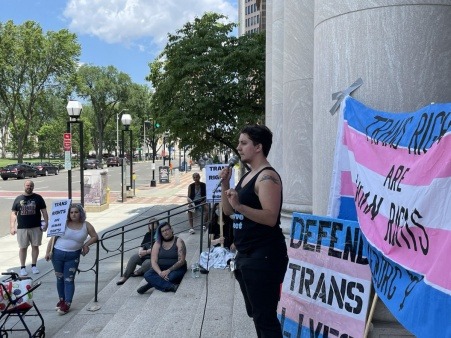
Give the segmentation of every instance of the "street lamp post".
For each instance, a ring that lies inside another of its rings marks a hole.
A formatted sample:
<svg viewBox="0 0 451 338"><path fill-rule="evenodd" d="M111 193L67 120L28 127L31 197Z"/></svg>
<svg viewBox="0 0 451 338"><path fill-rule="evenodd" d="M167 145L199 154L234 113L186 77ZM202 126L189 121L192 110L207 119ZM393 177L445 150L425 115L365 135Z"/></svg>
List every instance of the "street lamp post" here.
<svg viewBox="0 0 451 338"><path fill-rule="evenodd" d="M181 157L181 151L180 140L179 143L179 170L182 171L181 167L182 168L181 162L182 164Z"/></svg>
<svg viewBox="0 0 451 338"><path fill-rule="evenodd" d="M80 139L79 143L80 149L80 159L79 157L80 165L80 203L84 208L84 168L83 163L84 159L83 146L83 122L79 119L82 112L82 106L80 102L71 99L68 103L66 108L69 115L69 120L67 123L67 132L70 133L71 131L71 124L74 123L79 124L79 135ZM71 170L68 170L68 198L72 200L72 174Z"/></svg>
<svg viewBox="0 0 451 338"><path fill-rule="evenodd" d="M171 167L171 144L169 141L168 146L168 154L169 158L168 163L169 167Z"/></svg>
<svg viewBox="0 0 451 338"><path fill-rule="evenodd" d="M116 151L115 155L117 158L119 151L119 117L124 111L128 111L128 109L126 108L124 109L123 109L118 113L116 115Z"/></svg>
<svg viewBox="0 0 451 338"><path fill-rule="evenodd" d="M155 131L155 124L156 124L155 120L152 119L152 179L150 185L152 187L156 187L155 172L155 166L156 150Z"/></svg>
<svg viewBox="0 0 451 338"><path fill-rule="evenodd" d="M146 125L150 125L151 122L146 120L145 122L144 120L144 130L143 135L144 135L143 139L144 151L144 160L147 160L148 149L148 145L146 137Z"/></svg>
<svg viewBox="0 0 451 338"><path fill-rule="evenodd" d="M163 137L163 166L165 166L166 149L166 134L164 134Z"/></svg>
<svg viewBox="0 0 451 338"><path fill-rule="evenodd" d="M122 197L122 202L124 202L124 189L125 185L124 178L124 173L126 165L125 148L124 139L124 135L125 131L129 131L130 133L130 155L131 153L130 160L130 186L127 186L127 188L131 188L132 187L133 177L133 167L132 144L132 131L129 127L132 121L131 115L129 114L123 114L121 120L122 123L124 127L124 129L122 129L122 145L121 149L122 165L121 175Z"/></svg>

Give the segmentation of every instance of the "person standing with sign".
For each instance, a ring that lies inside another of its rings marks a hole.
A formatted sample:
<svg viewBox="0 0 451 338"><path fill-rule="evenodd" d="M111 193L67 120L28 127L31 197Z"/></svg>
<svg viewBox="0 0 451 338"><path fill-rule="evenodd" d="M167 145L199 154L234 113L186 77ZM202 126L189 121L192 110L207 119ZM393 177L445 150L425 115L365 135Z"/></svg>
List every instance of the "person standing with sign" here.
<svg viewBox="0 0 451 338"><path fill-rule="evenodd" d="M26 180L24 184L24 193L15 198L10 216L10 234L13 235L17 234L17 239L19 246L19 257L21 266L20 271L20 276L27 276L26 264L27 250L30 243L32 247L32 263L31 265L33 274L38 274L39 270L36 266L37 259L39 255L39 247L42 243L43 231L47 231L48 221L48 215L45 202L41 195L34 193L34 182L30 180ZM41 214L43 218L43 222L41 225Z"/></svg>
<svg viewBox="0 0 451 338"><path fill-rule="evenodd" d="M86 222L86 214L81 204L72 204L70 207L66 227L64 234L58 237L54 237L49 242L45 258L47 262L51 259L54 268L57 281L57 290L59 298L56 308L59 314L63 315L68 313L71 305L75 289L74 282L80 259L80 255L85 256L89 251L89 246L97 241L98 236L93 226L88 222ZM90 238L86 241L88 234Z"/></svg>
<svg viewBox="0 0 451 338"><path fill-rule="evenodd" d="M241 178L235 189L230 189L231 170L227 168L223 169L220 175L222 188L222 199L224 214L233 215L234 243L238 252L236 256L234 273L243 294L248 315L253 318L254 323L258 337L273 337L282 338L281 326L277 316L277 307L280 296L280 286L283 281L288 262L287 249L285 238L280 227L280 216L282 205L282 183L279 175L266 159L272 143L272 133L266 126L256 125L250 125L241 130L237 150L243 163L247 164L252 169Z"/></svg>

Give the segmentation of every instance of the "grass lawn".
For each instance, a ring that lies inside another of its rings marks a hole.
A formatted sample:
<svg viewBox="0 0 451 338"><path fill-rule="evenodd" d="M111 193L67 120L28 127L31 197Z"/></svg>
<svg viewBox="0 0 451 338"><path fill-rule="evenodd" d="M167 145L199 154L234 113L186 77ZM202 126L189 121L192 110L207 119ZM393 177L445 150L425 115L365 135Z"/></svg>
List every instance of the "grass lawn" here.
<svg viewBox="0 0 451 338"><path fill-rule="evenodd" d="M64 159L42 159L42 161L38 158L25 158L24 157L23 162L37 163L44 162L49 162L56 165L60 164L64 167ZM17 159L9 158L0 158L0 168L8 165L18 163ZM78 160L72 160L72 167L78 167Z"/></svg>

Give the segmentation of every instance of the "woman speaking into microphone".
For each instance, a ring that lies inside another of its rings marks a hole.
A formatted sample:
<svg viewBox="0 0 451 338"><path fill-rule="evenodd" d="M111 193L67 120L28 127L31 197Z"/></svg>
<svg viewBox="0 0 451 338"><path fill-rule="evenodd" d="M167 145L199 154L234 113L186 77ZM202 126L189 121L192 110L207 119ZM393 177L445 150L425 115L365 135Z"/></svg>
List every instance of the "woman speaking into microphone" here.
<svg viewBox="0 0 451 338"><path fill-rule="evenodd" d="M241 161L251 168L240 180L235 189L230 189L229 181L231 176L231 168L224 168L221 173L222 201L224 213L233 217L234 243L238 252L235 259L236 268L234 273L243 294L248 315L253 318L258 337L282 337L282 331L277 316L277 305L280 298L280 285L283 281L288 262L287 249L285 238L280 227L280 216L282 204L282 183L279 175L266 159L272 144L272 133L266 126L258 125L248 125L241 130L237 148Z"/></svg>

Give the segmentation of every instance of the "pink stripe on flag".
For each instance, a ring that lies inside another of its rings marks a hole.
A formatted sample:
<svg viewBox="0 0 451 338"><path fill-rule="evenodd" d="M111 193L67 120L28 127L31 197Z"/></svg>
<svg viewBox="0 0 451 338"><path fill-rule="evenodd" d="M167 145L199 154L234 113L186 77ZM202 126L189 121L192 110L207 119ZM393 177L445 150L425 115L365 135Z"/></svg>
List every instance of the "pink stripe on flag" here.
<svg viewBox="0 0 451 338"><path fill-rule="evenodd" d="M341 188L340 195L343 196L354 196L352 181L351 172L349 171L342 171L341 174Z"/></svg>
<svg viewBox="0 0 451 338"><path fill-rule="evenodd" d="M299 298L295 297L288 293L283 293L278 306L278 313L282 312L282 307L286 308L285 316L298 324L299 320L299 313L304 315L302 326L309 328L310 326L310 318L309 314L314 315L314 330L315 330L319 322L332 328L340 330L340 336L346 333L349 336L362 338L365 326L365 322L352 317L339 314L310 302L305 301Z"/></svg>
<svg viewBox="0 0 451 338"><path fill-rule="evenodd" d="M371 220L371 213L364 214L359 207L357 210L360 226L367 239L387 257L406 268L425 276L426 280L435 285L448 290L448 294L451 294L451 279L449 278L450 264L448 260L451 255L451 247L447 244L451 243L451 231L424 227L428 237L427 241L423 232L419 227L413 226L409 227L410 235L404 227L399 227L397 231L397 238L402 247L392 245L384 240L387 230L388 218L381 214L377 215L374 220ZM427 242L428 251L426 256L421 250L420 237L424 247ZM401 230L410 243L410 251L407 247L406 241L401 236ZM412 237L414 238L417 246L417 251L413 250L413 244Z"/></svg>
<svg viewBox="0 0 451 338"><path fill-rule="evenodd" d="M408 168L417 168L417 174L413 175L406 175L403 180L403 184L414 185L428 185L436 178L445 178L451 176L451 165L448 161L444 163L444 159L449 158L449 152L451 148L451 134L445 135L440 141L440 143L436 143L428 150L426 154L418 155L409 154L406 148L393 149L388 146L383 146L380 142L377 146L369 140L366 136L354 130L345 122L344 129L346 143L349 150L353 152L355 157L356 162L383 176L387 176L387 160L390 164L389 168L393 165L396 169L401 165ZM420 167L422 171L418 173Z"/></svg>
<svg viewBox="0 0 451 338"><path fill-rule="evenodd" d="M328 256L328 248L322 246L320 253L316 252L312 252L307 250L303 250L301 245L299 249L288 247L288 257L327 269L339 272L350 276L356 278L362 279L371 280L371 272L369 266L360 264L353 263L349 260L340 259L335 257Z"/></svg>

